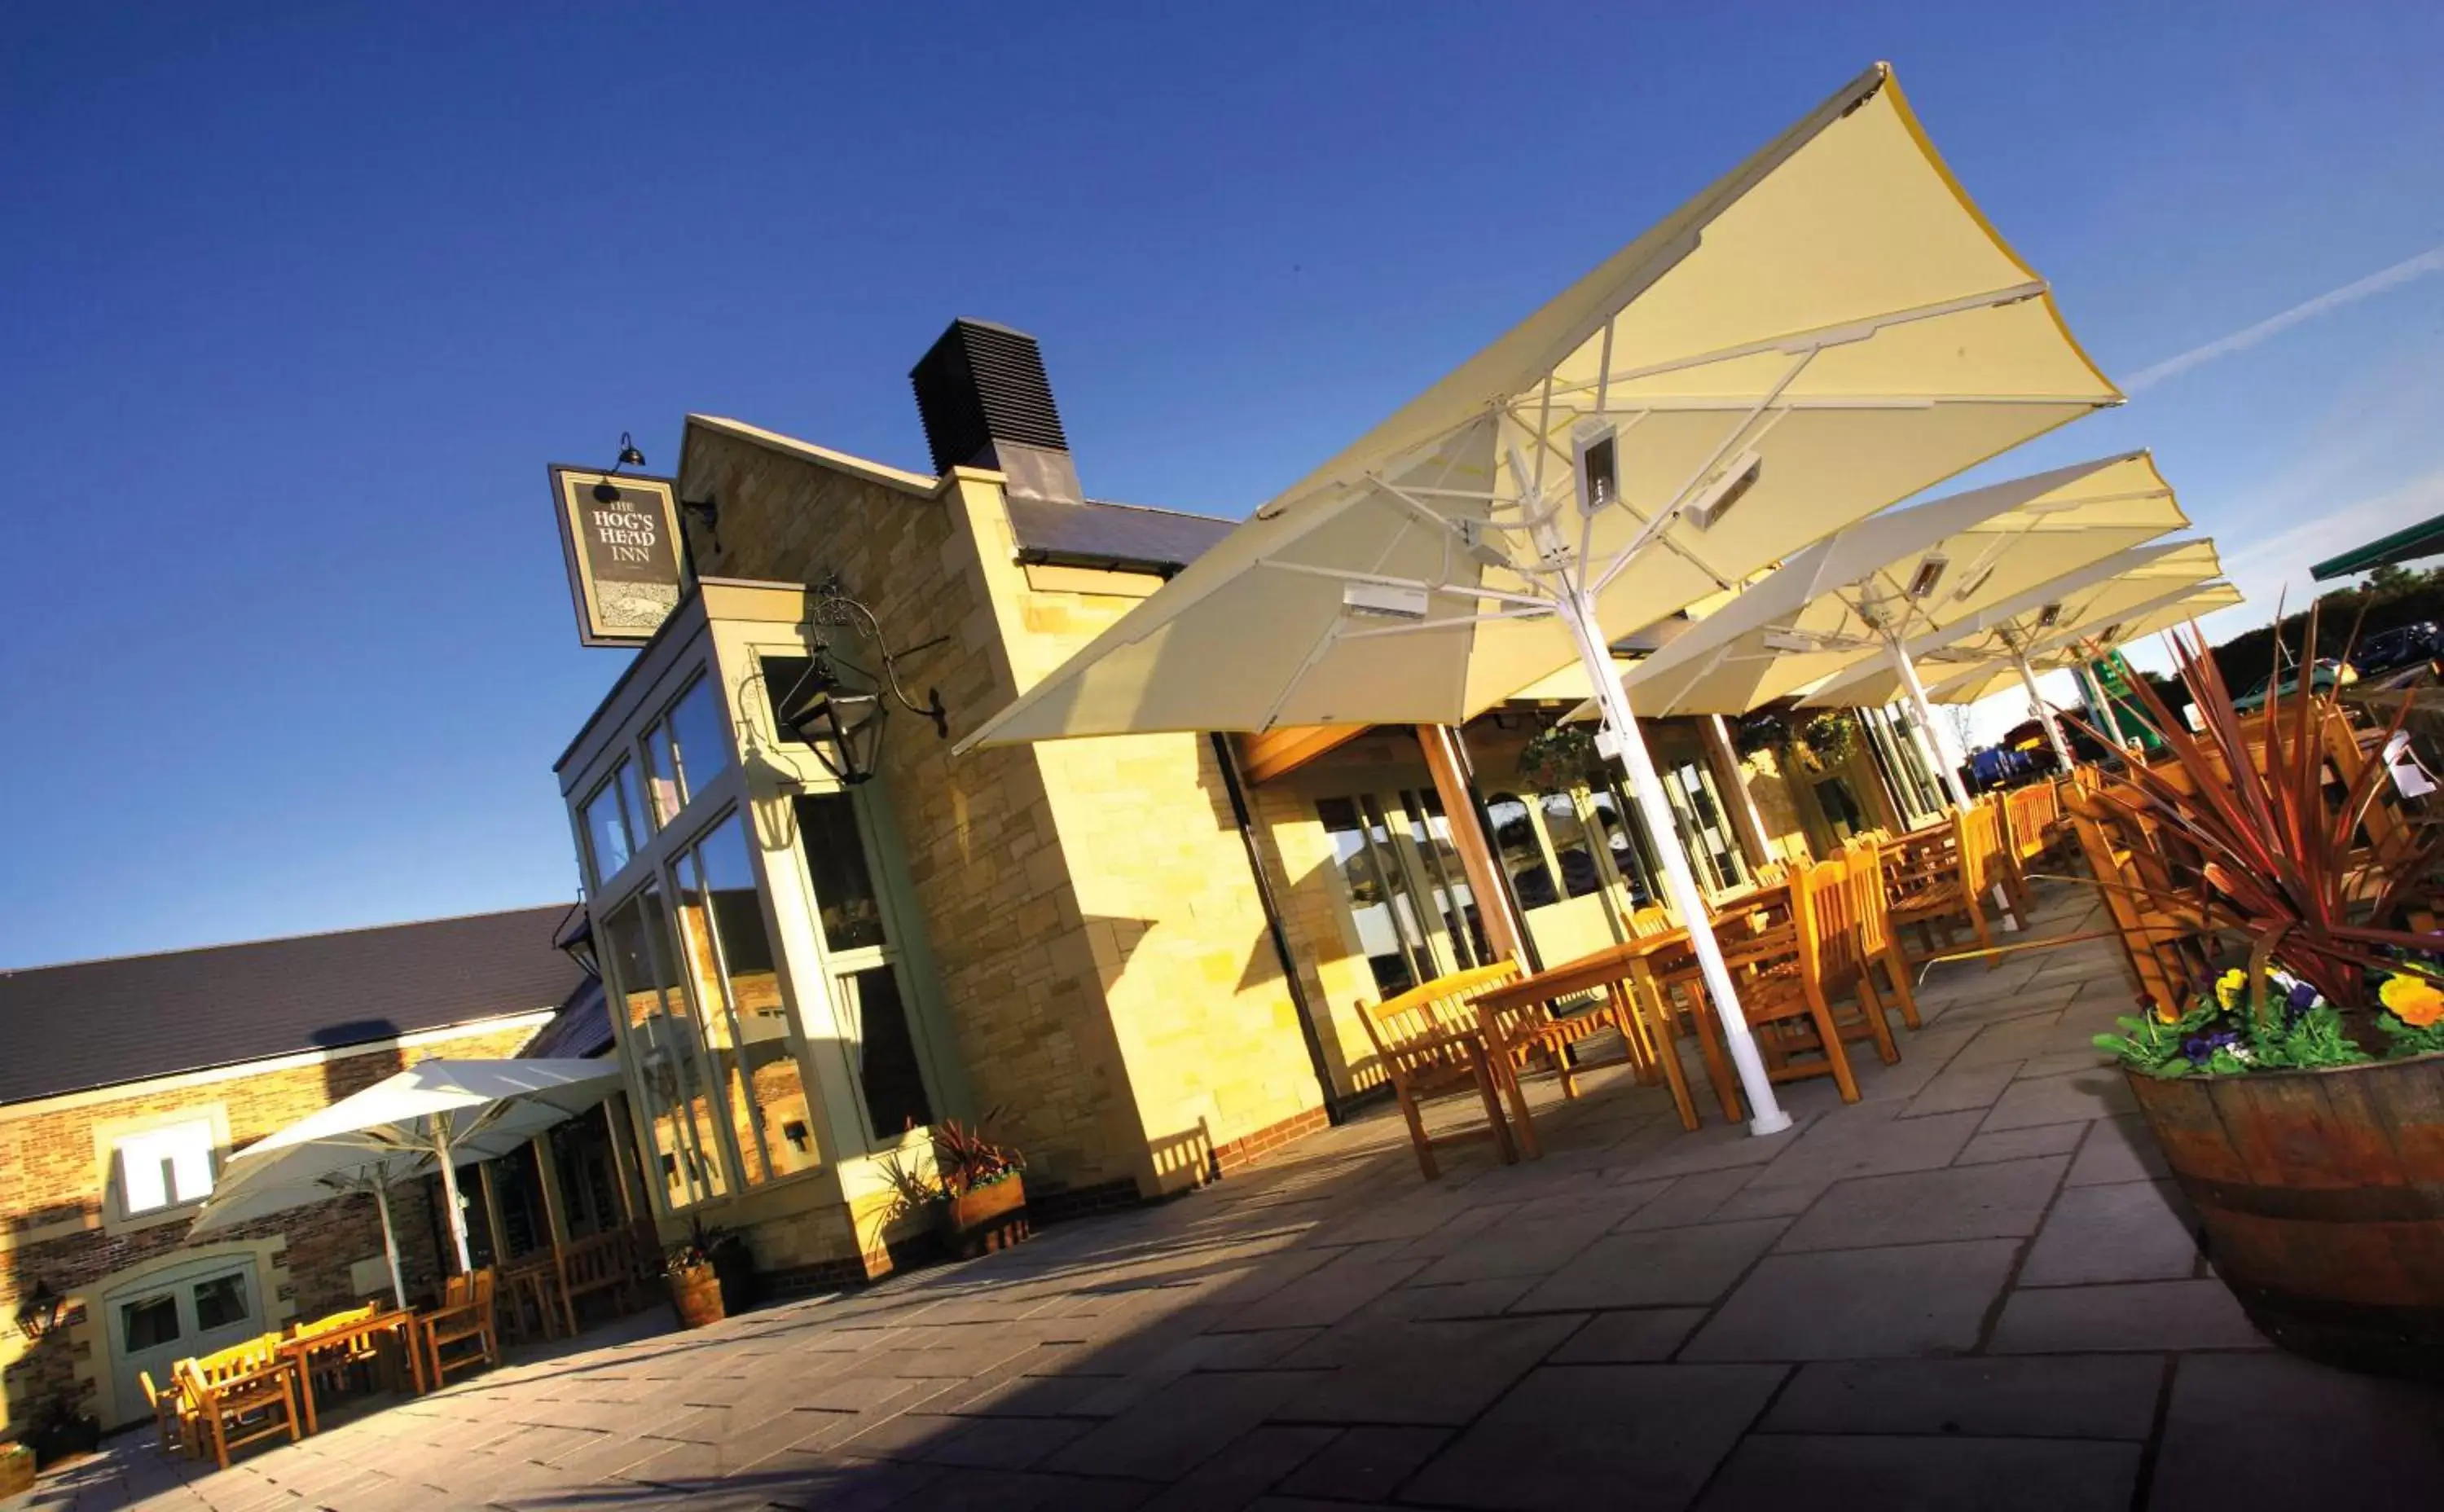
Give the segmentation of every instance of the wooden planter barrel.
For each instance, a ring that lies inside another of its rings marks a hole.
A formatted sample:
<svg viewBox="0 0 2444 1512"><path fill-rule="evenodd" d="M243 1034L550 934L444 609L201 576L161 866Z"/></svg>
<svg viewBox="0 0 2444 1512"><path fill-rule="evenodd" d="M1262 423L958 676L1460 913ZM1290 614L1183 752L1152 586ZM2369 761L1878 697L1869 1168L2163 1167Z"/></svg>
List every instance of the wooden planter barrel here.
<svg viewBox="0 0 2444 1512"><path fill-rule="evenodd" d="M943 1204L943 1237L947 1248L955 1258L970 1258L1022 1243L1029 1235L1023 1178L1016 1176L951 1197Z"/></svg>
<svg viewBox="0 0 2444 1512"><path fill-rule="evenodd" d="M2288 1351L2350 1369L2444 1380L2444 1055L2357 1067L2165 1080L2131 1073L2129 1081L2164 1155L2206 1229L2209 1258L2260 1331Z"/></svg>
<svg viewBox="0 0 2444 1512"><path fill-rule="evenodd" d="M681 1327L694 1329L722 1320L726 1317L720 1275L710 1263L670 1271L667 1278L672 1303Z"/></svg>

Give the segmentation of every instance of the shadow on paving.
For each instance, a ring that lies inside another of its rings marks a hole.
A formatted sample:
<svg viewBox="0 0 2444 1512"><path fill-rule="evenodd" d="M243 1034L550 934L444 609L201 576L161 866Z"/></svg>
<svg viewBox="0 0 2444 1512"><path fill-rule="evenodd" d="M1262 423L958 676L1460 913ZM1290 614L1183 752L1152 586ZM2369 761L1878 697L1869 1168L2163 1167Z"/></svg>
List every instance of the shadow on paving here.
<svg viewBox="0 0 2444 1512"><path fill-rule="evenodd" d="M575 1344L186 1482L132 1438L70 1493L71 1504L257 1508L1203 1508L1976 1507L2433 1506L2444 1471L2436 1400L2404 1387L2330 1373L2267 1350L2211 1275L2120 1082L2086 1044L2131 996L2109 942L1934 970L1896 1066L1859 1052L1862 1101L1843 1107L1824 1079L1786 1088L1797 1131L1762 1141L1720 1121L1683 1134L1663 1093L1599 1071L1574 1104L1536 1087L1546 1159L1503 1168L1483 1144L1453 1150L1440 1182L1420 1181L1398 1119L1385 1111L1301 1143L1272 1162L1179 1200L1052 1228L1015 1251L753 1313L696 1333ZM2080 894L2041 889L2036 929L2056 934L2097 926Z"/></svg>

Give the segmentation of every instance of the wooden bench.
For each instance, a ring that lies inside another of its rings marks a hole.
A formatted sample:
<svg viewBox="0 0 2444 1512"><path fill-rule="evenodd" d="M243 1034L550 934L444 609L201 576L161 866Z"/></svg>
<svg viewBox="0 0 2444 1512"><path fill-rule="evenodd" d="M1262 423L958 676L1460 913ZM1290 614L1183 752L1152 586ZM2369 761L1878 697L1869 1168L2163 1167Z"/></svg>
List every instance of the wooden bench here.
<svg viewBox="0 0 2444 1512"><path fill-rule="evenodd" d="M231 1449L284 1434L293 1443L302 1437L299 1373L294 1362L279 1355L282 1335L269 1334L202 1357L177 1361L173 1374L199 1447L208 1447L220 1469L229 1468Z"/></svg>
<svg viewBox="0 0 2444 1512"><path fill-rule="evenodd" d="M470 1275L448 1278L441 1308L417 1315L415 1322L416 1343L423 1352L427 1365L426 1379L435 1391L446 1384L451 1373L471 1371L499 1362L499 1337L494 1312L495 1276L488 1266ZM472 1343L475 1348L446 1355L444 1351L451 1346Z"/></svg>

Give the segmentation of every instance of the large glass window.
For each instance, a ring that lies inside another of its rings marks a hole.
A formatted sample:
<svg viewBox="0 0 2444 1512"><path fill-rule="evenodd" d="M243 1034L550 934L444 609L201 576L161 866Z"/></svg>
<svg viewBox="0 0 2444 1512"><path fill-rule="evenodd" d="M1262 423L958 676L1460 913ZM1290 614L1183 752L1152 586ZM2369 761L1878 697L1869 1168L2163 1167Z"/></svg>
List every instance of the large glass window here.
<svg viewBox="0 0 2444 1512"><path fill-rule="evenodd" d="M197 1119L165 1126L122 1137L115 1144L123 1216L136 1216L201 1201L211 1195L213 1183L213 1158L216 1142L210 1119Z"/></svg>
<svg viewBox="0 0 2444 1512"><path fill-rule="evenodd" d="M1514 793L1497 792L1487 802L1487 816L1491 825L1497 854L1522 908L1529 911L1560 902L1562 896L1546 857L1529 805Z"/></svg>
<svg viewBox="0 0 2444 1512"><path fill-rule="evenodd" d="M810 1105L780 986L776 958L764 917L744 824L733 811L675 862L679 932L696 981L702 1032L748 1185L814 1168L818 1161Z"/></svg>
<svg viewBox="0 0 2444 1512"><path fill-rule="evenodd" d="M1661 774L1684 843L1710 891L1722 892L1745 882L1749 876L1745 858L1733 837L1712 772L1702 759L1672 763Z"/></svg>
<svg viewBox="0 0 2444 1512"><path fill-rule="evenodd" d="M709 678L698 678L645 734L645 749L650 767L649 783L656 824L667 824L730 764L729 743L715 691Z"/></svg>
<svg viewBox="0 0 2444 1512"><path fill-rule="evenodd" d="M1484 931L1482 915L1453 837L1451 825L1436 793L1420 789L1401 791L1400 800L1410 824L1410 837L1425 871L1428 889L1460 967L1491 963L1494 957Z"/></svg>
<svg viewBox="0 0 2444 1512"><path fill-rule="evenodd" d="M620 872L634 855L638 840L645 834L640 796L634 765L622 759L603 784L583 804L582 813L595 887Z"/></svg>
<svg viewBox="0 0 2444 1512"><path fill-rule="evenodd" d="M1539 800L1544 825L1560 871L1563 891L1569 898L1588 895L1601 891L1602 880L1575 801L1567 792L1545 793Z"/></svg>
<svg viewBox="0 0 2444 1512"><path fill-rule="evenodd" d="M729 1182L714 1129L713 1108L700 1050L673 959L671 919L657 882L650 881L610 913L604 931L613 990L619 994L626 1026L623 1039L643 1097L643 1119L667 1201L673 1209L727 1192Z"/></svg>
<svg viewBox="0 0 2444 1512"><path fill-rule="evenodd" d="M172 1343L181 1337L176 1293L164 1293L121 1303L120 1331L123 1349L129 1353L152 1349Z"/></svg>
<svg viewBox="0 0 2444 1512"><path fill-rule="evenodd" d="M934 1116L919 1036L886 902L878 890L857 799L847 792L800 794L792 802L808 882L825 935L825 968L830 976L836 1014L849 1050L870 1140L879 1146L894 1142L911 1128L931 1124Z"/></svg>
<svg viewBox="0 0 2444 1512"><path fill-rule="evenodd" d="M245 1272L232 1272L209 1279L195 1285L193 1296L198 1330L207 1332L245 1320L250 1315L250 1277Z"/></svg>
<svg viewBox="0 0 2444 1512"><path fill-rule="evenodd" d="M1620 878L1635 909L1657 904L1663 896L1661 866L1639 813L1616 784L1608 780L1604 788L1589 794L1588 806L1616 875Z"/></svg>
<svg viewBox="0 0 2444 1512"><path fill-rule="evenodd" d="M1369 961L1379 993L1388 997L1407 989L1433 973L1411 897L1398 870L1398 858L1387 854L1388 839L1351 798L1320 799L1317 812L1334 847L1361 949Z"/></svg>

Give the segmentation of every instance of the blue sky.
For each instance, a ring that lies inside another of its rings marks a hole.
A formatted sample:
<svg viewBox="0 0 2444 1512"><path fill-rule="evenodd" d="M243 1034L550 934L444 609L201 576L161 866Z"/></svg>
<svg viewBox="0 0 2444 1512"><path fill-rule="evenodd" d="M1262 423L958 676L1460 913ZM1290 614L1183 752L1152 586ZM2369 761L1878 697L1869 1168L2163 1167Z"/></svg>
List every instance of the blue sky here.
<svg viewBox="0 0 2444 1512"><path fill-rule="evenodd" d="M0 76L0 442L17 470L0 692L12 718L13 847L0 876L0 967L482 910L569 896L576 876L549 765L628 655L577 646L542 470L548 460L605 460L624 429L667 465L685 412L720 412L907 467L925 457L904 374L951 316L997 318L1040 336L1090 492L1236 515L1282 487L1750 151L1873 59L1891 59L1938 145L2110 374L2141 373L2444 244L2444 13L2433 8L2086 7L66 7L14 16ZM2148 444L2261 607L2305 561L2444 506L2444 275L2427 273L2161 378L2127 405L2016 453L1980 479Z"/></svg>

